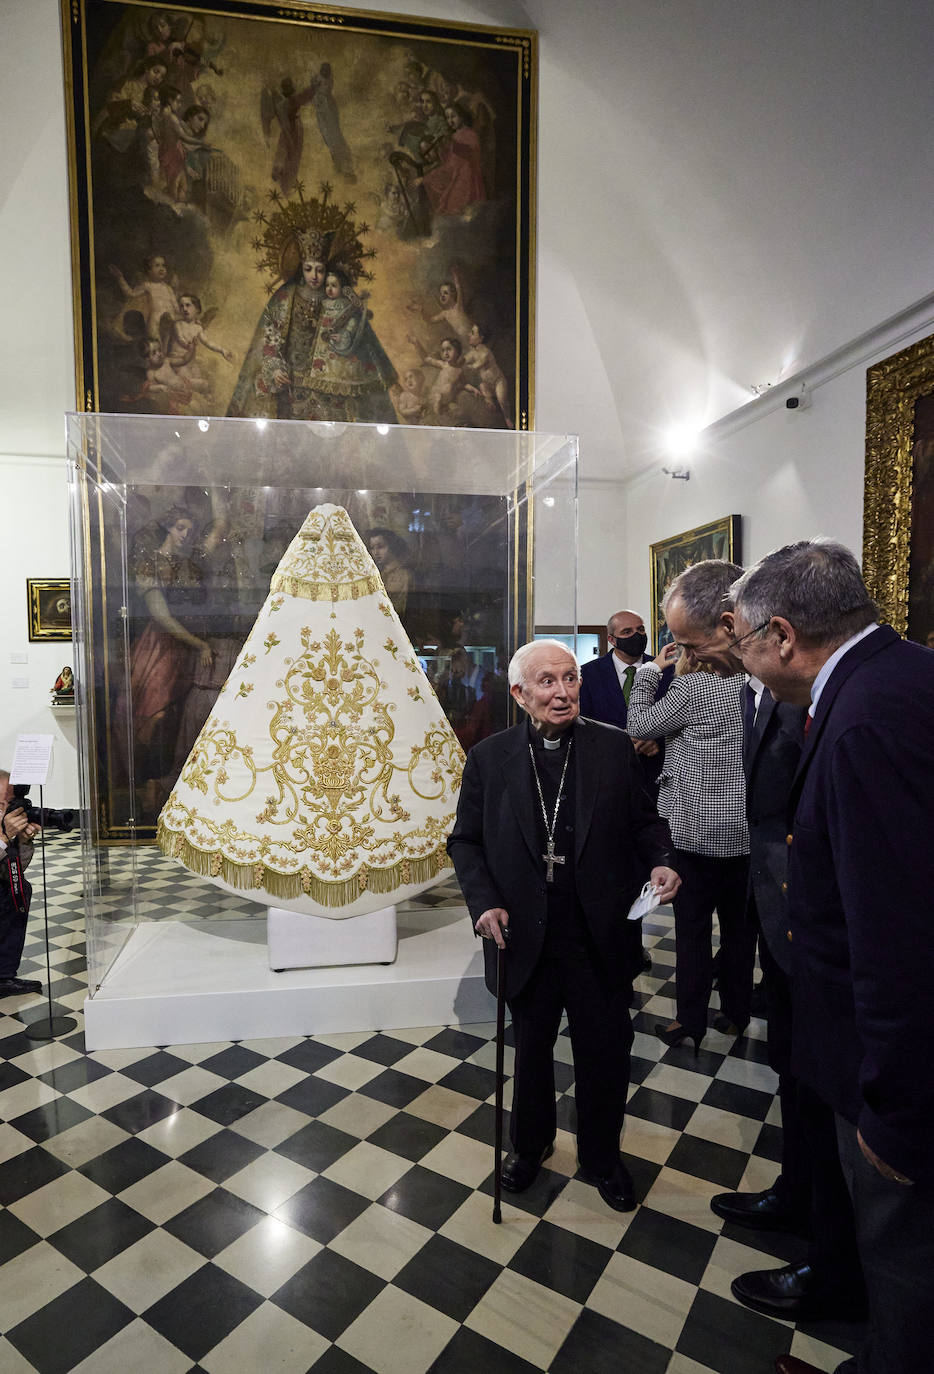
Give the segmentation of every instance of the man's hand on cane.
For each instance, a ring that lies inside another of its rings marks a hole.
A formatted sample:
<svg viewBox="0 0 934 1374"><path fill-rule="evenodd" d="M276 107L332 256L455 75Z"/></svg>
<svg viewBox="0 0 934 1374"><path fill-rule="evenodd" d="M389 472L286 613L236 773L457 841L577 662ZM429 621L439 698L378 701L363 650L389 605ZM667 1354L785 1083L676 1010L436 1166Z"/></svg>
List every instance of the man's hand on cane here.
<svg viewBox="0 0 934 1374"><path fill-rule="evenodd" d="M480 916L475 924L476 933L486 939L493 939L497 946L502 949L506 946L505 935L509 920L507 910L500 908L490 908Z"/></svg>

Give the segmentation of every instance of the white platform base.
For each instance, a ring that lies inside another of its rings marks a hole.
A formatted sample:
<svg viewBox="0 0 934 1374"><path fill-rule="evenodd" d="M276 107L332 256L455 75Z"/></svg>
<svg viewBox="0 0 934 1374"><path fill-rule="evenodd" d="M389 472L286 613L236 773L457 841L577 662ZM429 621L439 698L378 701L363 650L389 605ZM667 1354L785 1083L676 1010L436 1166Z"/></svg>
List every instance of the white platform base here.
<svg viewBox="0 0 934 1374"><path fill-rule="evenodd" d="M142 923L136 928L97 992L85 1001L85 1036L88 1049L143 1047L244 1039L492 1021L496 1004L484 986L482 954L464 907L398 914L399 953L394 964L340 968L295 969L275 974L267 965L266 919Z"/></svg>
<svg viewBox="0 0 934 1374"><path fill-rule="evenodd" d="M318 916L283 908L269 907L267 913L268 966L274 970L392 963L397 953L397 925L395 904L365 914L339 919Z"/></svg>

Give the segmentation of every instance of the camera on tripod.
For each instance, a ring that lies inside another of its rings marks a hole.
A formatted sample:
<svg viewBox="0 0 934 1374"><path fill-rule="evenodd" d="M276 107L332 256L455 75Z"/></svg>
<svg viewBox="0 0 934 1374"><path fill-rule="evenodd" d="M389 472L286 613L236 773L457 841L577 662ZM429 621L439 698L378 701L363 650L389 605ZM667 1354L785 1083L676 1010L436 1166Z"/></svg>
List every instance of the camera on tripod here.
<svg viewBox="0 0 934 1374"><path fill-rule="evenodd" d="M8 805L7 810L10 814L18 809L24 810L28 823L36 824L45 829L52 829L64 833L72 831L77 825L77 814L74 809L46 808L35 806L28 796L30 784L12 784L13 796Z"/></svg>

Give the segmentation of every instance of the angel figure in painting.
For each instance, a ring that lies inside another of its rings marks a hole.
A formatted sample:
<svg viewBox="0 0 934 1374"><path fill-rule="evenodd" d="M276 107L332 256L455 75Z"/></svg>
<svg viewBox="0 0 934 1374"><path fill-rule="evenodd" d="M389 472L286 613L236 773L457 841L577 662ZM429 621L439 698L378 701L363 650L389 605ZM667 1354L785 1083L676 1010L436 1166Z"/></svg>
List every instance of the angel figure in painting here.
<svg viewBox="0 0 934 1374"><path fill-rule="evenodd" d="M334 168L345 180L352 183L356 181L351 151L341 130L338 107L333 92L333 72L330 62L321 63L318 75L312 83L313 100L319 131L329 151Z"/></svg>
<svg viewBox="0 0 934 1374"><path fill-rule="evenodd" d="M464 365L478 375L479 387L468 384L465 390L480 397L491 410L499 407L507 428L513 428L514 424L509 409L507 381L489 346L485 333L479 325L473 324L469 334L469 347L464 356Z"/></svg>
<svg viewBox="0 0 934 1374"><path fill-rule="evenodd" d="M164 314L174 318L179 315L179 305L176 293L177 280L170 279L167 259L163 254L155 253L142 260L145 274L144 280L135 286L131 286L118 266L111 264L109 270L127 303L124 313L124 318L131 304L139 309L148 339L160 338L160 324Z"/></svg>
<svg viewBox="0 0 934 1374"><path fill-rule="evenodd" d="M277 87L268 84L264 86L261 97L261 120L264 136L268 146L277 125L279 132L273 162L271 176L285 197L291 193L299 172L304 142L304 131L301 109L313 99L315 90L313 82L300 91L296 90L295 84L291 77L285 76Z"/></svg>
<svg viewBox="0 0 934 1374"><path fill-rule="evenodd" d="M436 370L438 374L432 386L429 397L429 407L440 420L450 419L459 395L465 390L466 384L462 345L456 337L442 338L437 357L429 355L417 337L409 335L408 340L418 352L423 364Z"/></svg>
<svg viewBox="0 0 934 1374"><path fill-rule="evenodd" d="M423 317L431 324L440 324L455 334L465 348L469 344L472 322L465 309L465 297L462 281L458 267L452 264L449 270L449 276L440 282L438 288L438 302L440 309L434 314L423 313ZM412 312L421 312L421 308L417 300L412 300L407 307Z"/></svg>
<svg viewBox="0 0 934 1374"><path fill-rule="evenodd" d="M390 393L401 423L409 425L417 425L425 422L428 408L428 398L424 373L418 368L412 368L402 374L402 385L393 387Z"/></svg>
<svg viewBox="0 0 934 1374"><path fill-rule="evenodd" d="M193 390L200 391L202 382L207 389L203 394L208 397L212 388L209 378L205 378L197 362L197 349L202 347L221 356L229 363L233 360L232 352L208 336L207 330L218 312L214 308L203 313L200 298L190 293L179 295L179 318L164 316L162 322L163 348L169 363L181 381L189 384Z"/></svg>
<svg viewBox="0 0 934 1374"><path fill-rule="evenodd" d="M427 171L420 180L434 215L461 216L474 204L486 201L487 197L483 174L480 140L471 126L471 116L464 106L456 103L445 109L444 113L449 129L449 137L445 140L440 164Z"/></svg>
<svg viewBox="0 0 934 1374"><path fill-rule="evenodd" d="M202 378L180 377L164 353L162 344L159 340L141 339L137 345L145 368L145 377L137 394L122 396L123 402L147 413L179 415L190 413L189 407L196 393L207 398L210 390L208 382Z"/></svg>

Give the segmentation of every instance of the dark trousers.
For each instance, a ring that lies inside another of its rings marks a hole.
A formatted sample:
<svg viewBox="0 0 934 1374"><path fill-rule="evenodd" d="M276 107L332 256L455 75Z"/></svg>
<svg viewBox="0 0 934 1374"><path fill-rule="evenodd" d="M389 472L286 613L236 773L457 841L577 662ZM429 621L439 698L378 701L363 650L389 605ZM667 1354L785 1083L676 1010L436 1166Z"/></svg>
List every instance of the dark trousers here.
<svg viewBox="0 0 934 1374"><path fill-rule="evenodd" d="M808 1262L833 1291L861 1301L865 1290L857 1247L853 1210L839 1158L834 1115L814 1091L791 1073L791 983L760 936L760 958L768 1019L769 1064L779 1077L779 1104L782 1109L782 1171L774 1186L789 1212L809 1228Z"/></svg>
<svg viewBox="0 0 934 1374"><path fill-rule="evenodd" d="M781 1173L774 1187L789 1212L807 1226L810 1236L807 1260L830 1289L861 1301L865 1290L858 1252L852 1204L840 1163L834 1113L815 1093L792 1074L790 1065L792 1020L791 981L772 956L764 938L759 939L759 954L767 1002L768 1062L778 1076L782 1127Z"/></svg>
<svg viewBox="0 0 934 1374"><path fill-rule="evenodd" d="M798 1110L798 1082L790 1068L792 1012L790 980L769 951L765 938L759 935L759 956L766 1002L768 1063L780 1080L778 1091L782 1119L781 1172L774 1186L788 1212L803 1224L808 1224L811 1210L811 1172L802 1117Z"/></svg>
<svg viewBox="0 0 934 1374"><path fill-rule="evenodd" d="M864 1157L858 1145L856 1127L837 1115L836 1122L840 1159L854 1208L858 1246L866 1281L870 1313L869 1334L857 1357L838 1367L838 1374L916 1374L931 1368L934 1348L934 1188L929 1184L904 1185L884 1179Z"/></svg>
<svg viewBox="0 0 934 1374"><path fill-rule="evenodd" d="M756 933L754 927L746 919L748 856L719 858L675 849L673 865L683 882L672 904L675 917L677 1019L688 1032L700 1036L705 1032L712 985L712 918L715 907L719 916L720 936L719 987L722 1013L742 1028L750 1018Z"/></svg>
<svg viewBox="0 0 934 1374"><path fill-rule="evenodd" d="M578 1156L580 1166L597 1174L608 1174L617 1162L628 1088L633 1031L629 1013L631 983L620 984L601 969L595 955L584 941L568 941L563 947L547 946L526 985L509 1003L515 1040L515 1065L510 1133L513 1150L522 1155L539 1156L555 1137L556 1113L553 1051L563 1010L567 1012L575 1074Z"/></svg>
<svg viewBox="0 0 934 1374"><path fill-rule="evenodd" d="M0 978L6 979L16 977L25 942L27 919L27 913L18 912L8 891L4 892L0 888ZM0 880L6 881L7 865L6 860L0 860Z"/></svg>

